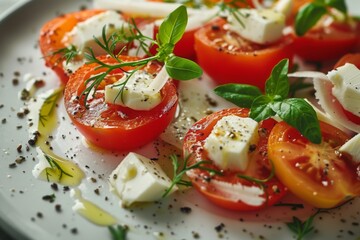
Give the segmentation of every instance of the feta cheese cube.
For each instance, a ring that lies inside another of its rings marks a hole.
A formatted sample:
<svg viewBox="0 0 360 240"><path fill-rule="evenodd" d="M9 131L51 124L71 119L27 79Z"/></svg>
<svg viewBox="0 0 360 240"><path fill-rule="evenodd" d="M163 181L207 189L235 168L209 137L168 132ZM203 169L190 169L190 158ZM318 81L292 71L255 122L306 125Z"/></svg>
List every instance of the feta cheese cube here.
<svg viewBox="0 0 360 240"><path fill-rule="evenodd" d="M204 148L208 153L209 157L216 165L222 169L227 169L244 171L247 168L249 160L249 154L251 146L257 144L258 138L258 123L250 118L244 118L236 116L226 116L219 120L214 127L210 134L205 140Z"/></svg>
<svg viewBox="0 0 360 240"><path fill-rule="evenodd" d="M285 14L269 9L264 9L260 10L254 9L240 9L237 13L233 13L241 20L241 24L237 18L232 15L228 17L229 26L230 30L234 31L244 38L255 43L261 44L265 44L272 43L280 39L283 35L283 30L285 26Z"/></svg>
<svg viewBox="0 0 360 240"><path fill-rule="evenodd" d="M123 206L129 206L134 203L139 202L152 202L160 199L164 193L171 185L171 181L161 168L158 163L143 156L132 152L130 152L122 161L118 166L111 174L109 179L112 189L120 198ZM176 191L178 187L173 187L172 192Z"/></svg>

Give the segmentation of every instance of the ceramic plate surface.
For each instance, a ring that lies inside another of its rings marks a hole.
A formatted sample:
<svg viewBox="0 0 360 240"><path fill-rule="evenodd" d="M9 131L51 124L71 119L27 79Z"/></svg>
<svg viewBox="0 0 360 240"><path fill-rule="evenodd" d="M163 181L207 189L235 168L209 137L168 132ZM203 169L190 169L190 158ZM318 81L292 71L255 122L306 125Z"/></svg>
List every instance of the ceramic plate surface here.
<svg viewBox="0 0 360 240"><path fill-rule="evenodd" d="M294 235L283 222L291 220L294 215L303 220L307 218L313 209L306 207L297 211L287 207L273 207L263 211L248 213L225 211L210 204L194 190L179 192L170 197L159 202L137 206L127 209L121 207L117 196L110 192L107 178L123 157L123 152L118 154L97 150L88 146L71 123L65 111L61 99L57 108L58 126L52 134L51 145L56 153L71 160L81 168L86 176L78 187L65 188L58 184L56 189L53 184L34 178L33 171L38 161L36 148L29 146L29 116L21 116L30 102L21 100L19 94L25 86L23 79L29 73L44 80L46 84L35 93L39 95L59 86L57 77L45 66L40 54L37 42L40 28L47 21L60 14L91 7L90 1L57 0L37 0L18 5L11 13L4 16L0 23L0 117L0 224L17 239L34 239L38 240L61 239L112 239L107 227L96 225L76 212L74 208L79 199L74 192L81 194L83 199L88 200L117 219L118 223L129 227L128 239L275 239L280 240L294 239ZM317 215L314 221L315 231L308 239L346 239L355 240L360 238L360 199L358 198L342 207ZM166 158L169 152L161 141L156 141L136 151L150 158L157 158L162 165L169 167ZM353 0L351 9L360 9L360 2ZM290 196L283 201L298 202L300 201ZM200 84L206 84L211 81L205 77ZM45 196L54 195L54 201L49 201Z"/></svg>

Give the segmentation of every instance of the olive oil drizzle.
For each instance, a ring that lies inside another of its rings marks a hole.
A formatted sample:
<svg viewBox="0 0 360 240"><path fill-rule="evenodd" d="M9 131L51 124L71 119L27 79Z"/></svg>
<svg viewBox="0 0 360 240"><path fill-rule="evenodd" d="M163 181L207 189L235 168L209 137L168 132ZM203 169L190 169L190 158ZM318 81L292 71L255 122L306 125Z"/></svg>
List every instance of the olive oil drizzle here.
<svg viewBox="0 0 360 240"><path fill-rule="evenodd" d="M57 126L57 121L56 106L59 100L62 96L63 91L63 87L59 87L61 88L56 89L47 97L45 99L39 111L38 119L39 118L37 138L36 145L40 151L39 152L41 156L39 157L44 157L47 162L50 165L41 171L39 177L50 182L55 182L67 186L76 186L80 184L85 175L81 169L74 163L54 153L48 145L46 140L51 134Z"/></svg>

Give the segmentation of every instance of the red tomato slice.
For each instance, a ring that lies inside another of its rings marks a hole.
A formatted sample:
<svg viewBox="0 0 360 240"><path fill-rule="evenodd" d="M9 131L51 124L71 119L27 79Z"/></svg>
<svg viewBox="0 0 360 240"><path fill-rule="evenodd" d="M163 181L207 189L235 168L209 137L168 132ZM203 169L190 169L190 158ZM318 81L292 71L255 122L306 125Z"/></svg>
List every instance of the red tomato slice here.
<svg viewBox="0 0 360 240"><path fill-rule="evenodd" d="M223 171L219 169L213 164L205 164L206 167L222 172L222 175L212 175L206 170L197 168L187 173L194 185L204 196L217 205L227 209L246 211L257 210L270 206L277 202L286 194L287 190L281 182L275 177L264 183L264 193L259 197L263 199L263 203L251 204L241 200L237 195L242 193L230 190L226 191L222 185L233 185L242 186L246 188L261 189L261 187L252 181L246 180L237 176L239 174L259 179L267 179L271 173L271 167L267 155L267 144L268 136L272 128L277 123L273 118L260 123L259 134L260 138L255 150L251 153L251 157L249 165L246 171L242 172L238 172L227 170ZM183 148L184 152L184 156L189 156L189 160L188 164L191 165L202 160L210 160L204 148L204 141L212 130L217 121L225 116L234 115L247 118L250 110L241 108L234 108L232 109L226 109L212 114L200 120L194 124L185 136Z"/></svg>
<svg viewBox="0 0 360 240"><path fill-rule="evenodd" d="M66 110L74 124L87 140L95 145L109 150L126 151L139 147L157 138L173 119L176 110L177 100L177 94L176 89L171 80L167 82L161 91L162 99L161 103L154 108L148 111L137 111L123 106L109 104L104 101L104 94L103 90L106 85L115 82L123 76L123 72L120 69L112 72L110 74L96 91L94 97L88 101L88 109L84 105L84 96L79 97L85 88L85 81L93 75L101 73L104 69L94 69L99 66L96 64L89 64L83 66L70 77L65 89L65 104ZM153 61L144 68L148 73L155 74L161 69L161 65ZM113 59L104 56L98 58L109 65L118 63ZM140 58L121 56L122 61L132 61L137 60ZM122 70L126 71L134 68L129 67Z"/></svg>
<svg viewBox="0 0 360 240"><path fill-rule="evenodd" d="M44 25L41 30L39 43L42 54L44 57L46 66L50 67L58 76L63 83L67 82L69 77L63 68L63 54L55 54L53 53L65 47L65 45L62 40L66 33L70 32L79 22L82 22L100 13L104 12L104 10L82 10L84 11L75 12L63 15L60 16L51 20ZM134 20L139 27L144 24L154 21L154 18L140 17L135 17ZM122 14L123 18L128 21L132 18L130 15ZM126 51L123 51L122 54L126 54Z"/></svg>
<svg viewBox="0 0 360 240"><path fill-rule="evenodd" d="M276 175L289 189L292 192L300 198L312 205L319 208L331 208L336 206L353 197L360 195L360 164L355 164L348 158L337 151L339 147L345 143L350 137L333 126L320 122L323 139L322 144L314 144L310 142L295 129L284 122L280 122L274 127L270 135L268 143L268 156L273 162L275 167Z"/></svg>
<svg viewBox="0 0 360 240"><path fill-rule="evenodd" d="M274 66L281 60L285 58L292 60L293 56L292 39L286 36L276 43L269 45L261 45L252 43L244 39L237 34L226 30L224 26L227 22L223 19L219 18L197 31L195 35L195 50L197 55L198 63L208 75L220 84L233 83L242 83L254 85L262 89L264 88L265 82L269 76Z"/></svg>
<svg viewBox="0 0 360 240"><path fill-rule="evenodd" d="M357 42L357 36L356 31L351 29L348 25L337 24L333 24L325 28L314 28L309 31L303 36L299 37L294 35L294 44L295 54L308 61L323 61L327 60L336 59L349 52L354 49Z"/></svg>
<svg viewBox="0 0 360 240"><path fill-rule="evenodd" d="M352 53L354 54L349 53L340 58L336 64L334 65L334 69L335 69L345 64L346 63L351 63L355 65L360 69L360 53Z"/></svg>
<svg viewBox="0 0 360 240"><path fill-rule="evenodd" d="M55 52L65 47L65 46L62 40L66 33L71 31L75 27L77 23L84 21L89 18L103 12L103 10L85 10L82 11L66 14L53 19L46 23L42 28L40 34L39 44L42 54L44 57L46 66L50 67L59 77L62 82L66 83L68 79L68 75L64 71L62 64L63 58L61 54L52 54Z"/></svg>

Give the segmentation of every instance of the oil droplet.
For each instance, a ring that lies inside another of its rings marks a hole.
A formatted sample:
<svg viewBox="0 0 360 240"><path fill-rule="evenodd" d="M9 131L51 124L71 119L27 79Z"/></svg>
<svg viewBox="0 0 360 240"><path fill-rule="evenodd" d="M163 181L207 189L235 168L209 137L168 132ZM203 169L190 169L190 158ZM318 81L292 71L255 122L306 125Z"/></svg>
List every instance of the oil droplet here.
<svg viewBox="0 0 360 240"><path fill-rule="evenodd" d="M99 207L90 201L83 198L79 189L72 189L72 194L75 199L75 205L73 206L73 210L79 214L87 220L99 226L110 226L116 224L117 224L117 219L109 213Z"/></svg>

